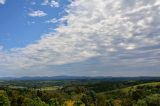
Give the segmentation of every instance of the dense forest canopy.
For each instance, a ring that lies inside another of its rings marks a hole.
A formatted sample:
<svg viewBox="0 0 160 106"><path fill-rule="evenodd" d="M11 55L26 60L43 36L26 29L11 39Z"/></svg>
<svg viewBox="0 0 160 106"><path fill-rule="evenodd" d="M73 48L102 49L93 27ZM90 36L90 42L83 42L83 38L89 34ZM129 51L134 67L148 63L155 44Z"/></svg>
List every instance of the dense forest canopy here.
<svg viewBox="0 0 160 106"><path fill-rule="evenodd" d="M160 78L156 77L158 78L88 78L76 79L54 80L45 80L47 79L39 80L1 80L0 83L0 106L160 106Z"/></svg>

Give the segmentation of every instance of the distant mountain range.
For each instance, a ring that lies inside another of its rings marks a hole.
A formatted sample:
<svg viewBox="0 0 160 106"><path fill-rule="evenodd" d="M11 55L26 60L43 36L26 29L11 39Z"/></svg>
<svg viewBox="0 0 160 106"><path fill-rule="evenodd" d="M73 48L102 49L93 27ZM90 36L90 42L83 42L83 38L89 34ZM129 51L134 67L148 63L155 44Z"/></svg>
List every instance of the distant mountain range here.
<svg viewBox="0 0 160 106"><path fill-rule="evenodd" d="M116 77L108 76L104 77L103 75L103 77L99 76L92 77L86 76L60 76L46 77L36 77L38 76L32 77L26 76L24 77L18 77L20 78L12 77L0 77L0 80L78 80L89 79L87 80L91 79L94 80L92 79L97 79L112 80L119 81L123 80L121 81L126 80L155 80L160 81L160 77L150 77L146 76L140 77Z"/></svg>

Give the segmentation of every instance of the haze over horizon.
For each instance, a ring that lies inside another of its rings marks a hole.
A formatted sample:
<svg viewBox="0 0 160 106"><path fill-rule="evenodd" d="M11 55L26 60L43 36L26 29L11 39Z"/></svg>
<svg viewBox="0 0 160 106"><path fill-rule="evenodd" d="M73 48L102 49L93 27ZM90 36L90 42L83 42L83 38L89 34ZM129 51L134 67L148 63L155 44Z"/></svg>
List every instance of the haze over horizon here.
<svg viewBox="0 0 160 106"><path fill-rule="evenodd" d="M0 0L0 77L11 77L34 76L59 76L63 75L67 76L160 76L160 0L84 0Z"/></svg>

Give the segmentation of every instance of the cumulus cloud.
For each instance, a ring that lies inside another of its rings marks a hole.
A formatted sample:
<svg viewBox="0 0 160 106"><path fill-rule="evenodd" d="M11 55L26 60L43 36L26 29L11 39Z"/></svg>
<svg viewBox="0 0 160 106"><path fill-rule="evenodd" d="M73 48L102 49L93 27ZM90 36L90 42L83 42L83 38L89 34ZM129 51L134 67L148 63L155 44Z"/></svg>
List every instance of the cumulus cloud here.
<svg viewBox="0 0 160 106"><path fill-rule="evenodd" d="M51 7L54 7L58 8L59 6L59 2L55 0L44 0L42 4L40 5L47 5Z"/></svg>
<svg viewBox="0 0 160 106"><path fill-rule="evenodd" d="M28 13L28 16L35 17L43 17L47 15L47 13L44 13L46 12L39 10L35 10L37 11L30 11L32 12Z"/></svg>
<svg viewBox="0 0 160 106"><path fill-rule="evenodd" d="M106 68L114 71L113 67L123 70L128 70L128 74L131 70L142 69L146 69L145 67L151 67L147 69L150 69L160 66L160 19L160 1L158 0L97 0L73 0L66 10L68 14L59 20L67 24L63 24L56 29L56 32L46 34L42 36L40 40L23 48L14 48L7 52L2 52L3 56L0 57L1 58L5 58L0 63L4 67L9 69L7 70L33 70L31 71L40 70L38 71L47 70L54 70L54 67L58 66L62 66L66 64L70 64L78 62L84 62L94 58L98 58L99 63L92 68L92 62L98 59L92 60L90 67L83 67L81 71L84 70L91 70L96 71L93 73L100 73L102 74L107 73ZM45 16L46 14L41 11L37 12L32 12L31 16ZM58 70L53 73L62 73ZM48 0L44 1L47 5ZM48 68L52 66L52 68Z"/></svg>
<svg viewBox="0 0 160 106"><path fill-rule="evenodd" d="M5 4L6 0L0 0L0 6L1 4L4 5Z"/></svg>

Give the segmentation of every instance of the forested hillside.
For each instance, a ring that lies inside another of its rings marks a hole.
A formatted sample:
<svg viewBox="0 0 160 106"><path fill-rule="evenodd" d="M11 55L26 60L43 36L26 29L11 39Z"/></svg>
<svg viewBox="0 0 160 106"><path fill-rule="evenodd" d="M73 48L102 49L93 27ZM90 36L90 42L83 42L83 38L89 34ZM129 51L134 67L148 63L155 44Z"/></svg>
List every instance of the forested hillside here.
<svg viewBox="0 0 160 106"><path fill-rule="evenodd" d="M31 81L25 80L18 80L0 81L0 106L160 106L160 83L157 79L156 81L150 80L123 80L119 81L112 79L113 80L99 79L85 79L81 80L79 79L77 80L29 80Z"/></svg>

